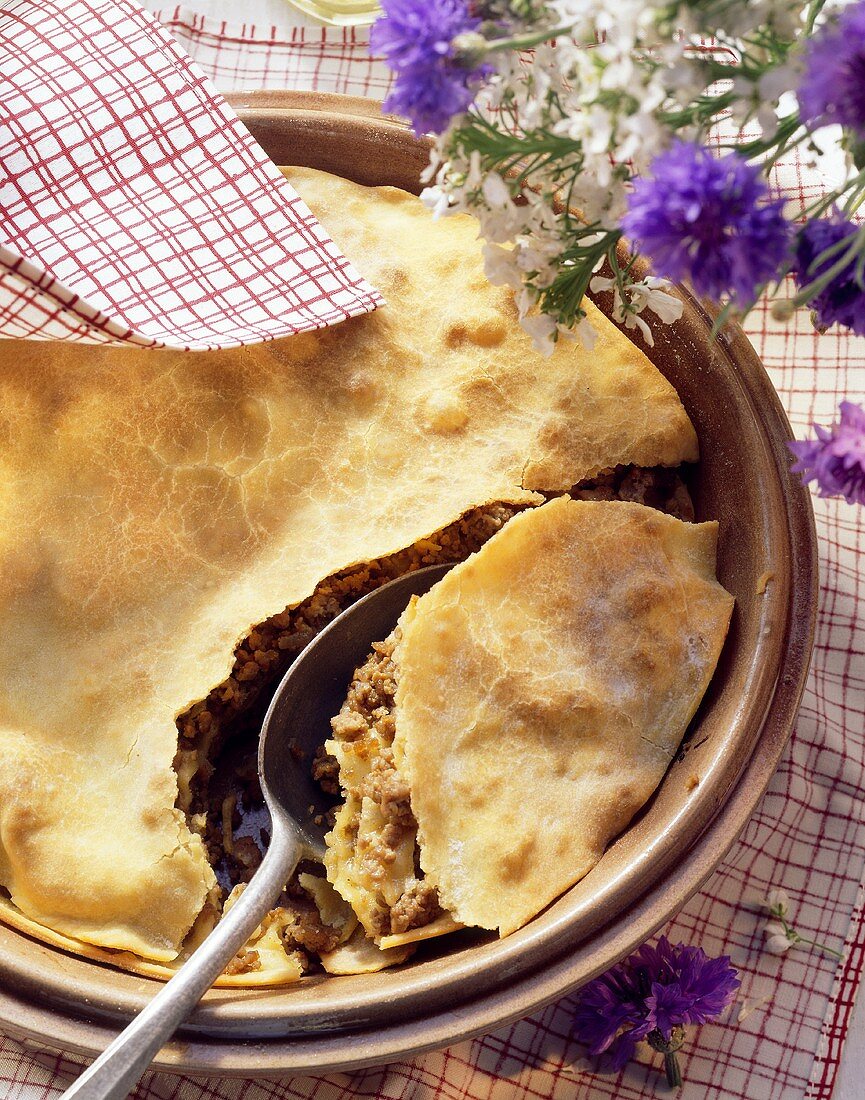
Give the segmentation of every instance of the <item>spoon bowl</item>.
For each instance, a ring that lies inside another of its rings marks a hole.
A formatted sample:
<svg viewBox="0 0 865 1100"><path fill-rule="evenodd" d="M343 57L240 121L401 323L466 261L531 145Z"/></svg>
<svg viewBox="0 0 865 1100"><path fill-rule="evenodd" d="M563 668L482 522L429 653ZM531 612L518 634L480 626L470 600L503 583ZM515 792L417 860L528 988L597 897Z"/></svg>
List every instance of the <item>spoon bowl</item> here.
<svg viewBox="0 0 865 1100"><path fill-rule="evenodd" d="M262 790L271 818L271 839L261 864L234 905L163 989L62 1096L60 1100L124 1100L160 1050L269 912L302 859L324 860L324 795L312 779L310 764L316 749L330 736L330 719L338 712L354 670L363 662L373 642L388 636L412 596L427 591L451 566L431 566L403 576L368 594L334 619L304 650L282 679L264 719L259 742L258 767Z"/></svg>
<svg viewBox="0 0 865 1100"><path fill-rule="evenodd" d="M263 793L271 814L294 829L304 847L304 855L322 862L324 854L324 816L334 803L312 778L310 763L317 748L331 736L330 719L338 713L355 670L366 660L372 644L389 636L412 596L426 593L453 565L433 565L403 575L362 597L334 619L301 652L283 678L265 715L259 744L258 769Z"/></svg>

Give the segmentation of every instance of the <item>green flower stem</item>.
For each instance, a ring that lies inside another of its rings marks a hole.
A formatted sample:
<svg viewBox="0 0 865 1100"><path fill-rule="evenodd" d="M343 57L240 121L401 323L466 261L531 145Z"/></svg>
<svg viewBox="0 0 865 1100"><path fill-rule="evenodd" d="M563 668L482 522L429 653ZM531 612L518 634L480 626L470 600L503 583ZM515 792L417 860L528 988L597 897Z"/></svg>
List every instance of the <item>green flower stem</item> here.
<svg viewBox="0 0 865 1100"><path fill-rule="evenodd" d="M801 288L799 292L792 300L797 307L803 305L820 293L840 274L844 272L854 258L865 247L865 225L853 235L849 245L838 260L828 269L818 277ZM837 245L825 251L831 254L833 250L837 250ZM786 929L786 923L779 913L779 918ZM842 245L847 242L837 242Z"/></svg>
<svg viewBox="0 0 865 1100"><path fill-rule="evenodd" d="M865 186L860 185L858 189L851 188L846 202L843 209L845 215L849 217L856 212L865 200ZM858 178L862 178L863 174L861 172Z"/></svg>
<svg viewBox="0 0 865 1100"><path fill-rule="evenodd" d="M842 952L820 942L800 935L787 921L781 906L773 906L769 911L771 915L781 923L787 938L792 944L804 944L818 949L840 960L844 957Z"/></svg>
<svg viewBox="0 0 865 1100"><path fill-rule="evenodd" d="M606 258L612 267L612 272L622 290L628 284L629 263L625 269L619 267L616 247L621 236L620 231L602 230L596 225L583 227L574 234L576 241L565 248L558 258L558 271L552 283L545 287L539 287L538 303L541 310L557 317L566 325L573 326L586 315L581 304L587 291L597 263ZM586 237L598 237L591 243L582 245L581 240ZM627 312L628 304L626 298L623 304ZM529 282L533 273L528 273Z"/></svg>
<svg viewBox="0 0 865 1100"><path fill-rule="evenodd" d="M553 28L549 28L532 33L504 38L488 40L487 52L500 52L504 50L523 50L564 35L570 34L573 28L573 23Z"/></svg>
<svg viewBox="0 0 865 1100"><path fill-rule="evenodd" d="M674 130L678 130L689 125L706 125L714 121L716 115L736 102L738 95L732 90L716 95L703 94L699 96L688 106L675 111L659 112L660 123Z"/></svg>
<svg viewBox="0 0 865 1100"><path fill-rule="evenodd" d="M818 17L825 5L826 0L811 0L807 10L805 29L805 33L808 37L812 34L816 21Z"/></svg>
<svg viewBox="0 0 865 1100"><path fill-rule="evenodd" d="M865 196L865 168L842 187L832 191L806 206L801 212L802 217L808 219L815 217L819 217L846 195L848 196L844 209L845 213L851 212L851 203L854 210Z"/></svg>
<svg viewBox="0 0 865 1100"><path fill-rule="evenodd" d="M843 952L817 941L796 934L795 942L805 944L816 948L840 960L844 958Z"/></svg>
<svg viewBox="0 0 865 1100"><path fill-rule="evenodd" d="M865 167L841 188L832 191L811 203L802 210L802 217L808 219L821 216L846 196L842 209L844 214L849 217L860 207L865 198Z"/></svg>
<svg viewBox="0 0 865 1100"><path fill-rule="evenodd" d="M682 1026L672 1028L669 1042L665 1040L661 1032L657 1029L649 1033L646 1038L651 1048L664 1055L665 1072L668 1084L671 1088L680 1088L683 1082L676 1052L683 1046L685 1038L685 1032Z"/></svg>
<svg viewBox="0 0 865 1100"><path fill-rule="evenodd" d="M772 138L761 138L745 143L738 143L734 141L721 143L722 148L734 149L742 156L749 160L768 154L764 170L772 165L794 146L806 140L809 136L802 126L798 113L793 113L779 120L778 127Z"/></svg>

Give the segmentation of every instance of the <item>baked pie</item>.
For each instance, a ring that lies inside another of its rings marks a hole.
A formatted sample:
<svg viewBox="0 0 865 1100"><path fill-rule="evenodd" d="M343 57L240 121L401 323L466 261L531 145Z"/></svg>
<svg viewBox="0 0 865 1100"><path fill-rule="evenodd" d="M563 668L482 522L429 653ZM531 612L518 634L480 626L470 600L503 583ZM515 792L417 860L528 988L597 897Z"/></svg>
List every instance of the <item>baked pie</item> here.
<svg viewBox="0 0 865 1100"><path fill-rule="evenodd" d="M675 392L641 351L589 304L589 318L600 334L592 353L564 342L548 360L536 354L518 324L510 292L487 283L472 219L456 216L434 226L417 199L392 187L370 189L317 171L292 169L289 176L342 249L384 294L388 306L335 327L248 349L186 353L8 341L0 345L0 858L0 916L49 943L148 973L164 974L213 922L232 891L253 873L267 829L239 812L254 797L254 774L220 785L220 761L230 760L242 731L299 649L349 602L401 572L434 562L460 560L558 493L659 504L687 517L689 498L674 468L698 459L696 434ZM339 929L320 920L321 885L295 883L224 981L238 985L295 980L310 958L341 951L352 919L343 910Z"/></svg>

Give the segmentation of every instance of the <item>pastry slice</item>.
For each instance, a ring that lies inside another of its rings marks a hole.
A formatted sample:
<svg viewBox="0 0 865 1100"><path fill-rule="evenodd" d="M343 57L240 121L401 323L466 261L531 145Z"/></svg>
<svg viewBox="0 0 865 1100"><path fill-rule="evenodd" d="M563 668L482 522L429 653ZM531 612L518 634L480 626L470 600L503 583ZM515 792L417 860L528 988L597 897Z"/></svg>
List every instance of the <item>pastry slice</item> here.
<svg viewBox="0 0 865 1100"><path fill-rule="evenodd" d="M338 762L346 799L328 841L327 876L354 909L369 935L385 948L462 924L512 933L587 873L658 786L712 677L728 627L734 600L715 579L716 522L689 524L637 504L559 499L515 517L481 549L408 606L391 638L378 645L356 676L327 746Z"/></svg>

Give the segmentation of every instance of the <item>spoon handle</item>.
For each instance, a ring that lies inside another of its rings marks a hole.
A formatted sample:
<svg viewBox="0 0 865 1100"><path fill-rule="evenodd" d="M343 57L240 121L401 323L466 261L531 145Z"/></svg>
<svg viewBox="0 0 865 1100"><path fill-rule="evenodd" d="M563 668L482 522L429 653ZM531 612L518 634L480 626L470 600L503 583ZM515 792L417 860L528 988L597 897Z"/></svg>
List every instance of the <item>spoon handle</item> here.
<svg viewBox="0 0 865 1100"><path fill-rule="evenodd" d="M293 872L302 854L301 842L291 829L279 827L274 814L274 832L262 863L235 904L187 961L152 1000L62 1096L59 1100L124 1100L164 1044L188 1016L234 955L243 945L273 905Z"/></svg>

